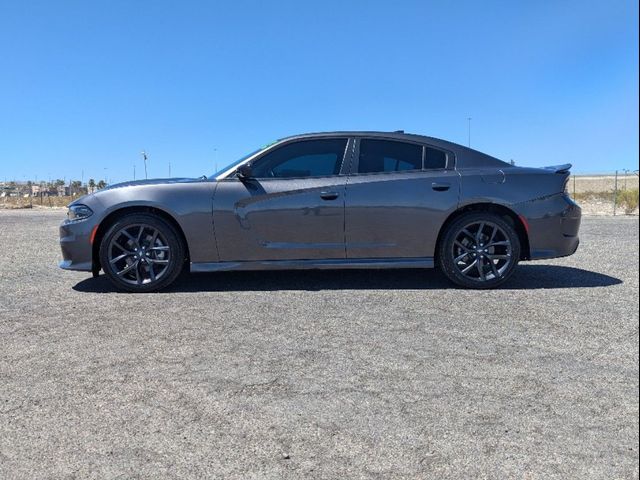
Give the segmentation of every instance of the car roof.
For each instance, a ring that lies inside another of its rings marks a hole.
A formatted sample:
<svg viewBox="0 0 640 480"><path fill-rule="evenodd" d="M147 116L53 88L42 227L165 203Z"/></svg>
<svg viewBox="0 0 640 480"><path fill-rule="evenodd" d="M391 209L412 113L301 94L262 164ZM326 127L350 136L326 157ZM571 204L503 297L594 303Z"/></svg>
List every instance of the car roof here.
<svg viewBox="0 0 640 480"><path fill-rule="evenodd" d="M379 138L422 143L449 151L455 154L456 158L456 168L499 167L508 166L509 164L491 156L468 147L445 140L433 137L423 135L408 133L401 131L386 132L382 131L334 131L332 132L317 132L301 134L285 137L278 140L278 142L302 139L336 137L356 137Z"/></svg>

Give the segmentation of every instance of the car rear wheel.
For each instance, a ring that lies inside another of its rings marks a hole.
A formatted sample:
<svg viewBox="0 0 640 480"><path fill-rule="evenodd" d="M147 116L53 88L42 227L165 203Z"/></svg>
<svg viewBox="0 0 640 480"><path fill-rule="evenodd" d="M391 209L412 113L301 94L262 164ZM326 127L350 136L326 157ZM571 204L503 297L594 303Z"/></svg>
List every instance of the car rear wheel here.
<svg viewBox="0 0 640 480"><path fill-rule="evenodd" d="M120 289L132 292L147 292L159 290L171 284L181 272L184 264L184 248L180 238L173 227L159 217L149 214L131 214L118 219L109 229L103 238L100 247L100 262L105 273L115 286Z"/></svg>
<svg viewBox="0 0 640 480"><path fill-rule="evenodd" d="M518 263L520 256L520 241L517 233L511 223L500 216L489 212L471 212L461 216L448 226L440 243L438 251L438 265L450 281L465 288L485 289L497 287L509 279Z"/></svg>

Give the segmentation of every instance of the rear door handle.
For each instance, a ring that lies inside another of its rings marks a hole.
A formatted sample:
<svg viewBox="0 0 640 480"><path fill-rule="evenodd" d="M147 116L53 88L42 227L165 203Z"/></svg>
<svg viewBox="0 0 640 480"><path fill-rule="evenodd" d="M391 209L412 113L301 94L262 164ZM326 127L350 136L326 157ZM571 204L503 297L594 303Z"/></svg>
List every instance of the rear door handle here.
<svg viewBox="0 0 640 480"><path fill-rule="evenodd" d="M450 189L451 185L450 183L445 183L433 182L432 185L432 189L436 191L446 191Z"/></svg>
<svg viewBox="0 0 640 480"><path fill-rule="evenodd" d="M324 200L334 200L338 198L339 194L340 193L328 191L324 191L320 193L320 197Z"/></svg>

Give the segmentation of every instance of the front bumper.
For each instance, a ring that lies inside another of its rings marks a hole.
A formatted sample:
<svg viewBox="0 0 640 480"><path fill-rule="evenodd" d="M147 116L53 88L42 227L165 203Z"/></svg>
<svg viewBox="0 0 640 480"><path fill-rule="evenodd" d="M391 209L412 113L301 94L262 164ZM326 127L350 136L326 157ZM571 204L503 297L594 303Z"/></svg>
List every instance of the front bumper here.
<svg viewBox="0 0 640 480"><path fill-rule="evenodd" d="M93 267L93 247L91 242L93 230L97 225L87 219L86 221L70 222L65 221L59 228L60 242L63 260L59 263L59 267L67 270L88 271L92 271Z"/></svg>
<svg viewBox="0 0 640 480"><path fill-rule="evenodd" d="M565 194L559 194L518 205L518 211L528 223L528 227L530 254L529 259L534 260L557 258L571 255L576 252L580 242L578 235L582 216L581 208L569 197Z"/></svg>

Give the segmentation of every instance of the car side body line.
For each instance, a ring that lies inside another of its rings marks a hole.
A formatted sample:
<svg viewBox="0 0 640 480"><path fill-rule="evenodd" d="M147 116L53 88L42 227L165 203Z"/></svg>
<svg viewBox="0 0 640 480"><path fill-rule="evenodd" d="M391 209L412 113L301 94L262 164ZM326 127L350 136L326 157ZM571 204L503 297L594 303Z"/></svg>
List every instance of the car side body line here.
<svg viewBox="0 0 640 480"><path fill-rule="evenodd" d="M280 269L284 270L307 269L365 269L388 268L434 268L434 257L425 257L423 258L381 258L359 259L338 259L316 260L287 260L228 262L221 262L191 263L190 272L209 272L239 270L271 270Z"/></svg>

